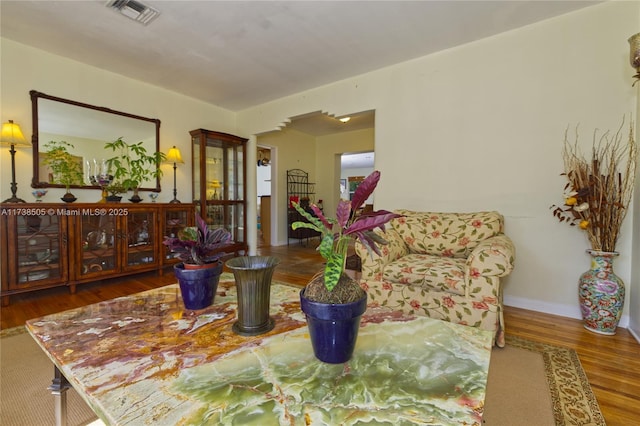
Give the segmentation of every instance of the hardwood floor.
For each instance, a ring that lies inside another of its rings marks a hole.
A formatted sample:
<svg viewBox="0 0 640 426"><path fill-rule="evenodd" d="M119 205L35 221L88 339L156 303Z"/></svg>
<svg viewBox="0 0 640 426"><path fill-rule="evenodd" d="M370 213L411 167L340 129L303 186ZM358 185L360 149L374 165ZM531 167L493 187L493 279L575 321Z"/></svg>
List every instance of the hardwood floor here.
<svg viewBox="0 0 640 426"><path fill-rule="evenodd" d="M505 307L507 334L526 338L530 340L571 348L576 350L608 425L637 425L640 418L640 345L627 329L618 329L616 336L602 336L586 331L578 320L510 307ZM162 286L175 282L172 272L168 271L165 275L143 274L78 286L77 293L71 296L66 288L59 288L11 297L11 305L0 309L1 329L22 325L28 319ZM289 246L260 247L257 254L278 256L281 261L274 274L274 280L303 285L321 268L323 260L315 250L315 245L313 241L306 247L296 242Z"/></svg>

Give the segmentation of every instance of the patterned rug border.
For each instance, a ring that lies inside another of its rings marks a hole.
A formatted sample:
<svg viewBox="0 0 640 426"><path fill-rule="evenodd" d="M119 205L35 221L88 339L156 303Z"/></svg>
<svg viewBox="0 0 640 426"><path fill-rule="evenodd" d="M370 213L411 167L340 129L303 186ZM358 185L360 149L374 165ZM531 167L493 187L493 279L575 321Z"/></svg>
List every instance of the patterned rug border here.
<svg viewBox="0 0 640 426"><path fill-rule="evenodd" d="M605 426L606 423L578 356L575 350L568 348L531 341L521 337L506 335L506 344L541 354L544 360L546 377L553 404L553 409L556 425L560 426L569 425L582 425Z"/></svg>

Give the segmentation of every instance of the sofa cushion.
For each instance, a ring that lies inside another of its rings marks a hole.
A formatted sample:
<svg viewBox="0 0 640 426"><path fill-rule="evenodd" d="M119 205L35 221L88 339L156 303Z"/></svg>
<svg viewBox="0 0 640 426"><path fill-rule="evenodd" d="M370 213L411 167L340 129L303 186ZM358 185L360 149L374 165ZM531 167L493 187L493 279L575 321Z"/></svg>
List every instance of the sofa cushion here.
<svg viewBox="0 0 640 426"><path fill-rule="evenodd" d="M453 294L465 295L464 283L466 259L446 258L424 254L410 254L388 264L387 264L383 272L383 280L390 282L404 284L411 286L419 286L425 290L432 291L436 290Z"/></svg>
<svg viewBox="0 0 640 426"><path fill-rule="evenodd" d="M503 217L497 212L449 213L416 212L407 210L396 210L395 212L405 216L390 221L391 226L400 234L411 253L424 254L454 258L466 258L481 241L501 233L503 226Z"/></svg>

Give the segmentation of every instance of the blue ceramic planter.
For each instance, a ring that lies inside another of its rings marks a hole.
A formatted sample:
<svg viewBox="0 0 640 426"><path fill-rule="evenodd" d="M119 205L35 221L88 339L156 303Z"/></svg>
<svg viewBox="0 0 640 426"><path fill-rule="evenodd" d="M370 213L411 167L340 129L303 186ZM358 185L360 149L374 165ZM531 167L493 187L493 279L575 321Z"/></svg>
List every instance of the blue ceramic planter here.
<svg viewBox="0 0 640 426"><path fill-rule="evenodd" d="M213 302L223 267L222 262L218 262L214 267L199 269L185 269L183 263L179 263L174 266L174 272L179 284L183 301L186 309L193 310L203 309L213 304Z"/></svg>
<svg viewBox="0 0 640 426"><path fill-rule="evenodd" d="M321 361L334 364L347 362L352 357L356 342L362 314L365 312L367 304L367 295L358 301L346 304L328 304L311 301L305 298L304 289L300 291L301 309L305 313L310 336L315 356Z"/></svg>

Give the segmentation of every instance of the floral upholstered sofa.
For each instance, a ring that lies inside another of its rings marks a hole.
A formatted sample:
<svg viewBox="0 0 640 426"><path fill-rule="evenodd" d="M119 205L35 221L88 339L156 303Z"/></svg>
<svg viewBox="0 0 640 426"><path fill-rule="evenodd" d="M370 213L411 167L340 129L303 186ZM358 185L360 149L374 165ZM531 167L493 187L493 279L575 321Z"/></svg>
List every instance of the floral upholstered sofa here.
<svg viewBox="0 0 640 426"><path fill-rule="evenodd" d="M453 213L437 213L396 210L402 217L393 220L385 226L387 232L382 236L390 243L381 247L382 256L370 255L361 243L356 243L355 249L361 260L362 267L361 286L368 292L370 302L414 314L421 315L493 331L495 345L504 346L503 292L500 278L509 274L514 267L515 249L513 243L503 232L504 222L503 216L497 212Z"/></svg>

